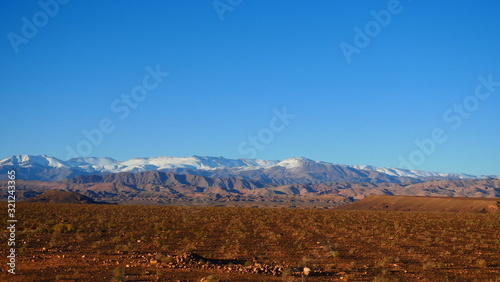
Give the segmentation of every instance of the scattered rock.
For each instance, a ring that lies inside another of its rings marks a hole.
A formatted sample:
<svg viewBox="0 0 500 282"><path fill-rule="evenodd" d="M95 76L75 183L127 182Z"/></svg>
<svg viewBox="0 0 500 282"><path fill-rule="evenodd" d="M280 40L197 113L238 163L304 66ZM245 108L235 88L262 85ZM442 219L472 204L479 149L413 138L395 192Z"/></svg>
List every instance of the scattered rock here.
<svg viewBox="0 0 500 282"><path fill-rule="evenodd" d="M307 267L304 267L303 269L303 273L305 276L309 276L311 272L311 269Z"/></svg>

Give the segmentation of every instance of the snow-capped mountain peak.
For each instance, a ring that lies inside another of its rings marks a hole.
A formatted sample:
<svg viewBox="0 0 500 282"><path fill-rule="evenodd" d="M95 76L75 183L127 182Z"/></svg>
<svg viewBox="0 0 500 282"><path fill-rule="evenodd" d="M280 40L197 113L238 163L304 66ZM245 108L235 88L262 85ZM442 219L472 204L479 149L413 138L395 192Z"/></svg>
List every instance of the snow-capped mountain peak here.
<svg viewBox="0 0 500 282"><path fill-rule="evenodd" d="M349 167L361 170L371 170L383 173L391 176L404 177L420 178L421 177L438 177L460 179L470 179L483 178L483 177L466 174L454 173L442 173L425 171L417 170L412 170L395 168L377 167L369 165L350 165Z"/></svg>
<svg viewBox="0 0 500 282"><path fill-rule="evenodd" d="M0 161L0 165L17 165L26 167L32 165L37 165L45 167L51 167L58 168L67 166L64 161L62 161L56 158L51 157L44 155L37 156L27 155L17 155L1 160Z"/></svg>
<svg viewBox="0 0 500 282"><path fill-rule="evenodd" d="M365 165L335 165L330 163L312 160L302 157L291 158L280 161L274 161L254 159L227 159L223 157L198 156L184 157L167 157L163 156L150 158L135 158L125 161L120 161L110 158L90 157L73 159L66 161L44 155L37 156L27 155L16 155L0 161L0 170L15 168L27 169L24 175L25 179L62 179L76 175L89 174L101 174L125 172L160 171L171 171L186 170L197 171L204 175L216 174L223 177L239 176L241 172L247 175L253 175L277 168L292 173L320 173L326 178L318 179L311 179L311 181L318 181L338 179L327 176L337 171L343 171L344 175L366 175L366 173L359 173L343 170L344 168L353 169L359 172L375 171L391 177L419 178L450 179L478 179L496 176L478 176L463 174L442 173L394 168L388 168ZM52 171L47 178L47 169L54 169L59 171ZM33 168L37 169L35 174Z"/></svg>
<svg viewBox="0 0 500 282"><path fill-rule="evenodd" d="M320 163L303 157L294 157L296 158L292 158L286 159L274 165L275 166L283 167L288 170L295 170L304 166L316 163Z"/></svg>

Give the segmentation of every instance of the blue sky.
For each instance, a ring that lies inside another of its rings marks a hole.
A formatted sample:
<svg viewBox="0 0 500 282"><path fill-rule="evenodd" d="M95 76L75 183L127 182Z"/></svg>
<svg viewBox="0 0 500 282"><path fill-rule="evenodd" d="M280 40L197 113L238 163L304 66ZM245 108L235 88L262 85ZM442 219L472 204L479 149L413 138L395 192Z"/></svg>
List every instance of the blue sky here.
<svg viewBox="0 0 500 282"><path fill-rule="evenodd" d="M409 166L414 169L477 174L500 174L500 85L500 35L500 3L496 1L444 1L430 3L422 1L148 1L125 1L119 2L41 0L42 6L36 1L3 1L0 5L1 94L3 110L0 114L0 158L21 154L44 154L64 159L75 154L110 157L121 160L137 157L206 155L240 158L282 159L299 156L335 163L396 167ZM347 59L341 47L342 42L356 49ZM122 96L133 94L138 100L121 101ZM155 80L151 75L151 69L164 75ZM276 116L286 108L289 119ZM488 88L478 78L491 82ZM144 79L149 89L144 95ZM378 22L372 14L380 14Z"/></svg>

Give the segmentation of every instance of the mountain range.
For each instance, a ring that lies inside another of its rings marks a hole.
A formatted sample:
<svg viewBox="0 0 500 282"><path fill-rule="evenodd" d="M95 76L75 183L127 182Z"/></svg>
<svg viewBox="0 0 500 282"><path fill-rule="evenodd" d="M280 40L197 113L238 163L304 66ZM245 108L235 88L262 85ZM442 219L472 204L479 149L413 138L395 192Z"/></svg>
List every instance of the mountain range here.
<svg viewBox="0 0 500 282"><path fill-rule="evenodd" d="M275 161L240 159L236 160L219 157L202 157L196 156L183 158L175 157L138 158L122 162L109 158L81 158L64 161L44 155L40 156L18 155L0 161L0 174L4 180L0 180L0 189L6 194L8 183L6 179L8 169L17 171L16 189L20 200L35 198L48 190L71 191L103 201L118 203L136 203L159 204L186 203L255 202L288 205L302 204L329 207L355 201L370 195L399 195L465 197L500 197L500 180L498 176L478 176L463 174L451 174L369 166L356 166L330 163L301 158L292 158L281 161Z"/></svg>
<svg viewBox="0 0 500 282"><path fill-rule="evenodd" d="M252 159L227 159L223 157L205 157L201 156L181 157L134 158L126 161L118 161L111 158L77 158L66 161L44 155L37 156L27 155L18 155L0 160L0 179L6 179L6 171L15 169L19 179L28 180L59 181L81 175L88 175L95 174L99 175L124 172L136 173L146 171L161 171L182 174L200 175L210 177L233 177L275 184L305 184L338 181L379 183L383 182L398 183L410 183L435 180L476 179L493 178L499 178L499 176L477 176L459 173L442 173L394 168L385 168L366 165L352 165L334 164L320 161L316 161L301 157L275 161Z"/></svg>

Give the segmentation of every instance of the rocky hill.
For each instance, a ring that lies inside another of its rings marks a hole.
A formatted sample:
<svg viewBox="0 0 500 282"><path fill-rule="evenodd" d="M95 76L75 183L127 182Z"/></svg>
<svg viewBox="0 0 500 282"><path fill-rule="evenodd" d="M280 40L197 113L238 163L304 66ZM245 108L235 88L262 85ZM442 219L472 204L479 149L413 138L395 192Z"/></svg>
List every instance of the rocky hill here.
<svg viewBox="0 0 500 282"><path fill-rule="evenodd" d="M56 203L91 204L108 204L105 202L99 202L87 196L74 192L68 191L52 190L48 190L37 196L26 199L27 202L47 202Z"/></svg>
<svg viewBox="0 0 500 282"><path fill-rule="evenodd" d="M425 197L403 196L373 195L367 197L364 199L357 202L338 207L335 209L346 210L372 210L395 211L445 212L464 212L487 213L500 213L500 198L469 198L447 197Z"/></svg>
<svg viewBox="0 0 500 282"><path fill-rule="evenodd" d="M228 178L209 177L197 175L174 174L170 172L146 171L138 173L122 173L102 175L83 175L60 181L32 181L16 180L18 198L21 200L37 196L48 190L72 191L98 200L114 202L137 202L154 204L161 203L198 202L223 202L256 201L283 202L293 203L292 199L302 201L319 201L328 206L339 205L362 199L370 195L444 196L449 197L500 197L500 179L446 180L436 180L417 183L392 183L346 182L342 181L322 183L279 185L232 177ZM7 181L0 181L0 188L5 194L7 190Z"/></svg>

